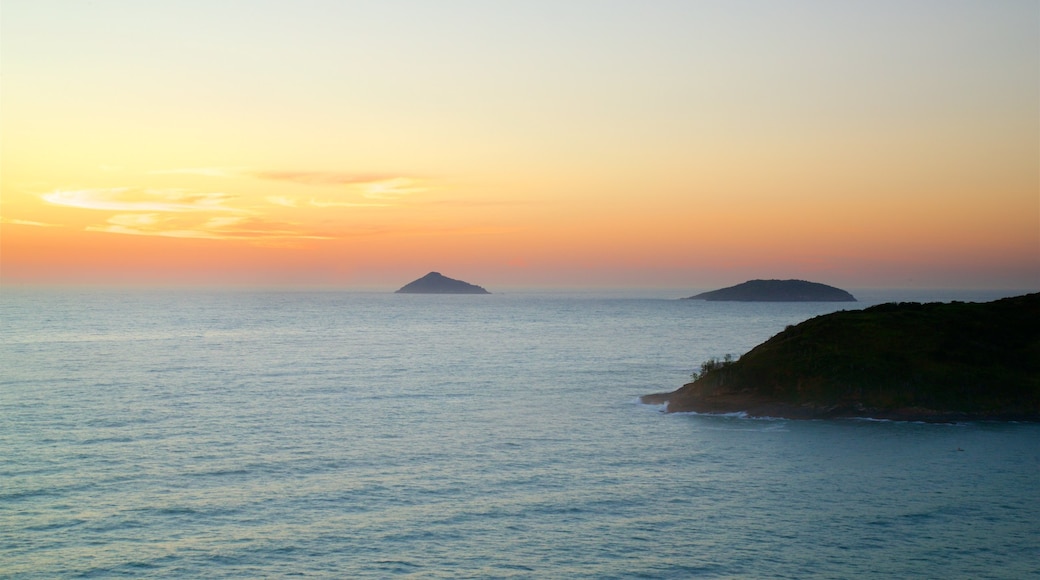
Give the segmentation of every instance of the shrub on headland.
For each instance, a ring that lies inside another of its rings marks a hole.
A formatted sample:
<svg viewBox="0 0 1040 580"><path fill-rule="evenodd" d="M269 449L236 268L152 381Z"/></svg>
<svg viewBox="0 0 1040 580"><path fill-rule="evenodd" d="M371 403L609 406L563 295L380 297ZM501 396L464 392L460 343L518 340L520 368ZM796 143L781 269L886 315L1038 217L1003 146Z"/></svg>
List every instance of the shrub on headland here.
<svg viewBox="0 0 1040 580"><path fill-rule="evenodd" d="M713 371L718 371L732 365L735 361L732 354L727 354L721 359L715 357L709 358L701 363L699 370L694 370L691 374L691 380L695 381L702 376Z"/></svg>

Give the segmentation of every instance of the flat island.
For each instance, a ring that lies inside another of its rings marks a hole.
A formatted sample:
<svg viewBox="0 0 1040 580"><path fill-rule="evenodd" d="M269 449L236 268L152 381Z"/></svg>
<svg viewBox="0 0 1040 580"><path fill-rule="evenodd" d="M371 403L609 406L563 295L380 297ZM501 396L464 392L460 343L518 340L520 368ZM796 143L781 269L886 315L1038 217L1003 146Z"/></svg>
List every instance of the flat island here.
<svg viewBox="0 0 1040 580"><path fill-rule="evenodd" d="M444 276L438 272L431 272L421 278L407 284L394 293L442 294L491 294L486 290L479 286Z"/></svg>
<svg viewBox="0 0 1040 580"><path fill-rule="evenodd" d="M1040 292L986 303L888 303L860 310L834 312L791 326L735 360L707 360L695 380L673 392L645 395L641 401L650 404L665 404L667 412L729 413L800 419L858 417L901 420L950 421L982 419L1040 421Z"/></svg>
<svg viewBox="0 0 1040 580"><path fill-rule="evenodd" d="M695 295L684 299L695 300L724 301L810 302L815 301L828 302L857 301L848 291L820 283L801 280L751 280L741 284Z"/></svg>

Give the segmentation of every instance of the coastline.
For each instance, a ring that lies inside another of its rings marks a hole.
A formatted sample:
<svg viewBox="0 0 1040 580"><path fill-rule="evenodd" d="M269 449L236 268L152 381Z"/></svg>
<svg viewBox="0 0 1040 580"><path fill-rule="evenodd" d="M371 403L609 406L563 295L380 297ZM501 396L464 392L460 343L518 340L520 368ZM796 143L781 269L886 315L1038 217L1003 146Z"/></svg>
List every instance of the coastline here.
<svg viewBox="0 0 1040 580"><path fill-rule="evenodd" d="M750 418L802 420L857 419L888 421L936 423L956 423L974 421L1020 422L1040 422L1040 416L1026 413L976 413L945 411L918 407L872 408L856 404L824 406L809 404L793 404L750 395L729 395L698 398L687 393L680 393L681 389L673 392L648 394L639 397L639 402L648 405L662 406L665 413L692 413L708 415L727 415L740 414Z"/></svg>
<svg viewBox="0 0 1040 580"><path fill-rule="evenodd" d="M885 303L861 310L843 311L822 315L788 327L735 360L709 359L694 376L695 380L672 392L647 395L640 399L649 404L665 405L667 412L745 413L749 416L799 419L866 418L904 421L949 422L981 420L1040 422L1040 292L983 303Z"/></svg>

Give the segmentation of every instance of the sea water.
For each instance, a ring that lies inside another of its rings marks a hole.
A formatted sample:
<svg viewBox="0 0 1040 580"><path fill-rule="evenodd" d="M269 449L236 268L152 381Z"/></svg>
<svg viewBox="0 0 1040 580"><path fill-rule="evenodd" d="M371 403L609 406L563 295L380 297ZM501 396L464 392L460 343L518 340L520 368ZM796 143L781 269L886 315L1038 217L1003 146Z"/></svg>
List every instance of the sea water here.
<svg viewBox="0 0 1040 580"><path fill-rule="evenodd" d="M483 578L1040 578L1040 425L995 423L930 424L848 420L818 421L759 420L730 416L668 415L637 402L638 395L676 389L704 359L742 353L792 324L822 313L868 305L881 296L853 304L718 303L680 300L670 294L514 292L475 297L349 292L212 290L13 289L0 293L0 578L150 577ZM883 299L928 300L934 296L895 294Z"/></svg>

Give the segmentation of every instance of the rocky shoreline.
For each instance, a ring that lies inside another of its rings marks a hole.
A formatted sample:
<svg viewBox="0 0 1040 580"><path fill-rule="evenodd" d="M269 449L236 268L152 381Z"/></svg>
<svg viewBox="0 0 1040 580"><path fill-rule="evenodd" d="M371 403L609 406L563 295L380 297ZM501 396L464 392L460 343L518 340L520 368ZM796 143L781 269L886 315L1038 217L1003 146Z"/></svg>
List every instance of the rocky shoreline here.
<svg viewBox="0 0 1040 580"><path fill-rule="evenodd" d="M994 413L990 414L944 411L915 407L906 407L886 409L865 407L860 405L819 406L807 404L800 405L767 400L759 397L731 397L683 401L677 398L675 406L671 404L673 393L657 393L640 397L641 403L649 405L664 405L667 413L694 413L708 415L724 415L741 414L753 418L764 418L798 420L859 419L931 423L955 423L973 421L1006 421L1035 422L1040 420L1037 415L1024 413Z"/></svg>

